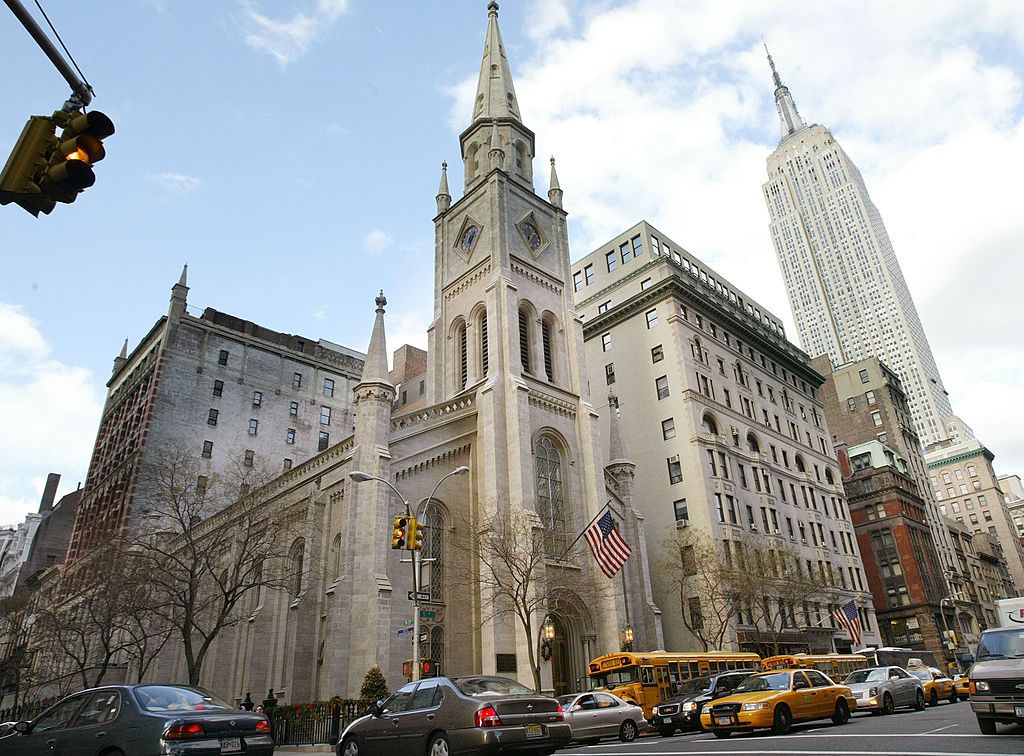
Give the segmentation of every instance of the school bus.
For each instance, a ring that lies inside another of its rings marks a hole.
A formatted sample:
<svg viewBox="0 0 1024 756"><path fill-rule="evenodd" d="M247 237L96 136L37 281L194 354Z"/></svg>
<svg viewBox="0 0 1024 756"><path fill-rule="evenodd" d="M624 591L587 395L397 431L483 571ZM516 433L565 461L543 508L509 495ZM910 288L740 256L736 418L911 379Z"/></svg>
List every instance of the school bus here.
<svg viewBox="0 0 1024 756"><path fill-rule="evenodd" d="M795 654L791 655L779 655L766 658L761 661L762 670L774 670L804 668L816 669L825 674L837 682L841 682L850 672L871 666L873 662L863 655L857 654L828 654L824 655Z"/></svg>
<svg viewBox="0 0 1024 756"><path fill-rule="evenodd" d="M592 688L612 691L619 697L642 707L646 718L651 718L653 707L672 697L678 685L685 680L718 672L741 669L759 670L760 658L756 653L736 652L709 652L675 653L656 651L652 652L619 652L598 657L589 663L588 672Z"/></svg>

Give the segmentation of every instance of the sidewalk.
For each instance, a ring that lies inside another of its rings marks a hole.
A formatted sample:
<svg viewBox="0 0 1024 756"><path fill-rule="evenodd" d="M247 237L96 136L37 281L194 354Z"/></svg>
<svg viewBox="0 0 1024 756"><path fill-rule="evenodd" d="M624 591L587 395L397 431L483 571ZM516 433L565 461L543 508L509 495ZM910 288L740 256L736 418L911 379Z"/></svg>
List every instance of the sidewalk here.
<svg viewBox="0 0 1024 756"><path fill-rule="evenodd" d="M334 748L327 744L320 744L316 745L289 745L277 746L274 753L318 754L335 754Z"/></svg>

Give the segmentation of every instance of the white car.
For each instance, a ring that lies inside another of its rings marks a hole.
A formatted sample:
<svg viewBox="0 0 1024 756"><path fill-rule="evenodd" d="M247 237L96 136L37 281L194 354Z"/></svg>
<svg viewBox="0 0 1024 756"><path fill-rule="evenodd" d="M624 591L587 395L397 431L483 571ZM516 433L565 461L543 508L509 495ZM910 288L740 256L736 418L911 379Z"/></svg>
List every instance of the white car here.
<svg viewBox="0 0 1024 756"><path fill-rule="evenodd" d="M921 711L925 706L925 694L921 680L897 666L882 666L857 670L849 674L842 684L850 688L857 700L857 710L870 710L876 714L891 714L897 706L909 706Z"/></svg>
<svg viewBox="0 0 1024 756"><path fill-rule="evenodd" d="M642 708L632 703L623 700L611 693L602 691L578 693L560 696L558 700L564 712L564 720L571 725L573 740L595 742L605 737L617 737L624 742L632 742L637 736L641 727L646 727L647 723Z"/></svg>

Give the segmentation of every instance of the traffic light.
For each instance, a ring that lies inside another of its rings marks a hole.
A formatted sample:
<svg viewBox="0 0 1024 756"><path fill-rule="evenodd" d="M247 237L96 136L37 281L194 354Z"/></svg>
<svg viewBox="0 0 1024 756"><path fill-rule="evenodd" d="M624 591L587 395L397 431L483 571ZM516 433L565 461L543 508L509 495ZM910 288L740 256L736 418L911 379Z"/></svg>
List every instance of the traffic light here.
<svg viewBox="0 0 1024 756"><path fill-rule="evenodd" d="M411 518L402 515L393 517L393 530L391 544L391 549L403 549L407 548L408 540L409 525Z"/></svg>
<svg viewBox="0 0 1024 756"><path fill-rule="evenodd" d="M954 630L949 630L949 637L952 647L955 648L958 646L956 634Z"/></svg>
<svg viewBox="0 0 1024 756"><path fill-rule="evenodd" d="M27 123L0 176L0 205L14 202L35 216L40 213L49 214L57 202L73 203L80 192L96 183L92 166L106 155L102 140L114 133L115 129L110 119L99 111L82 112L78 110L55 112L52 117L32 116ZM56 128L61 130L60 136L55 135Z"/></svg>
<svg viewBox="0 0 1024 756"><path fill-rule="evenodd" d="M434 660L428 659L421 659L420 664L421 678L435 677L440 674L440 664Z"/></svg>
<svg viewBox="0 0 1024 756"><path fill-rule="evenodd" d="M412 676L413 666L413 660L409 659L404 661L402 667L402 672L403 676L411 680Z"/></svg>
<svg viewBox="0 0 1024 756"><path fill-rule="evenodd" d="M408 548L411 550L418 550L422 548L423 542L423 536L422 527L415 518L410 518L408 530Z"/></svg>

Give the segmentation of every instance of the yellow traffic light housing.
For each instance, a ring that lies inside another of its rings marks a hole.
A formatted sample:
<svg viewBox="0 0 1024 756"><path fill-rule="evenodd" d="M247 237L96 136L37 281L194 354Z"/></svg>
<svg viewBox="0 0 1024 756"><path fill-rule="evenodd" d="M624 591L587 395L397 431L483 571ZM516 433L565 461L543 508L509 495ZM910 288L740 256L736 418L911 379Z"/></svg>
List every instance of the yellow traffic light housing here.
<svg viewBox="0 0 1024 756"><path fill-rule="evenodd" d="M52 119L44 116L31 116L26 124L0 175L0 206L14 202L37 217L40 212L47 214L52 211L56 201L43 193L41 183L57 141L54 135L55 125Z"/></svg>
<svg viewBox="0 0 1024 756"><path fill-rule="evenodd" d="M393 530L391 544L391 549L407 549L410 518L403 515L393 517Z"/></svg>
<svg viewBox="0 0 1024 756"><path fill-rule="evenodd" d="M422 548L423 544L423 531L422 527L415 518L410 518L408 532L408 549L413 550L418 550Z"/></svg>

